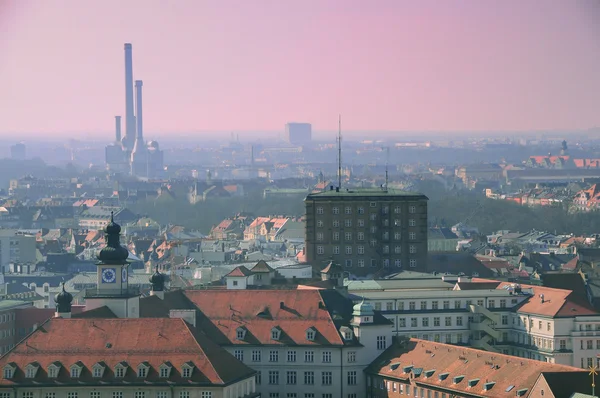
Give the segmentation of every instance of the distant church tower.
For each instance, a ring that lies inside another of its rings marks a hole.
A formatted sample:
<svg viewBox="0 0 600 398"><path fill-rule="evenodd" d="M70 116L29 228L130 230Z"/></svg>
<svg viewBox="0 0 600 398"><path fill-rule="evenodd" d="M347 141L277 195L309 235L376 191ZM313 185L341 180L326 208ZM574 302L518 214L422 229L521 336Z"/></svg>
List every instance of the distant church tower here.
<svg viewBox="0 0 600 398"><path fill-rule="evenodd" d="M139 291L128 286L129 279L128 270L129 263L128 260L129 253L127 249L120 244L120 237L121 227L114 222L113 215L111 212L111 220L106 226L104 230L106 238L106 247L102 249L98 255L99 262L97 264L97 289L87 289L85 294L86 306L86 311L105 306L109 308L118 318L139 318Z"/></svg>

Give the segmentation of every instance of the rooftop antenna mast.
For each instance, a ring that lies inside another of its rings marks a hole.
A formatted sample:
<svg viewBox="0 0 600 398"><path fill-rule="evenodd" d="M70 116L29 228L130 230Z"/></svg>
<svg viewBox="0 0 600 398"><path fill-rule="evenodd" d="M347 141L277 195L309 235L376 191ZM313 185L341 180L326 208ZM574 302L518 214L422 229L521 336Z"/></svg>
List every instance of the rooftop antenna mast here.
<svg viewBox="0 0 600 398"><path fill-rule="evenodd" d="M338 140L337 138L338 144L338 188L341 189L342 173L342 149L341 142L342 144L341 127L341 115L339 115L338 130Z"/></svg>
<svg viewBox="0 0 600 398"><path fill-rule="evenodd" d="M389 147L390 146L386 147L386 154L385 173L385 184L384 189L387 193L388 189L388 180L389 180L388 176L389 158Z"/></svg>

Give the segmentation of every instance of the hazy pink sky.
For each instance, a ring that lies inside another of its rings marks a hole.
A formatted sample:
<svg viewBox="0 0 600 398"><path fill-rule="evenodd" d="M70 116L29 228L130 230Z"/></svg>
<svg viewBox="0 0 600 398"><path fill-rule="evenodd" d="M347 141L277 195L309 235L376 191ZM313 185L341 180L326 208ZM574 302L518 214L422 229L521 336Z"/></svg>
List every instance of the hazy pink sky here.
<svg viewBox="0 0 600 398"><path fill-rule="evenodd" d="M300 0L296 1L264 0L215 1L185 0L0 0L0 133L113 132L114 115L124 115L124 75L123 42L133 43L134 78L144 80L144 127L147 132L185 131L280 130L287 121L309 121L315 130L336 130L337 115L342 113L345 130L517 130L590 127L600 125L600 3L596 0L496 0L430 1L374 0Z"/></svg>

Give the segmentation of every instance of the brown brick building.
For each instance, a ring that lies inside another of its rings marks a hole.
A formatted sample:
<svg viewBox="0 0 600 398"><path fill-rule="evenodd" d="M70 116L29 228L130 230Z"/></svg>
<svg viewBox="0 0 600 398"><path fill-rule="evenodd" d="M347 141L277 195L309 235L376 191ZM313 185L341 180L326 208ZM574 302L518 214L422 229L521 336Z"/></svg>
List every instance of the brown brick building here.
<svg viewBox="0 0 600 398"><path fill-rule="evenodd" d="M345 190L331 189L327 191L309 194L305 199L306 213L306 260L316 268L321 269L330 261L338 262L350 274L361 276L372 274L382 270L391 272L402 269L425 271L427 255L427 197L421 194L394 190L353 188Z"/></svg>

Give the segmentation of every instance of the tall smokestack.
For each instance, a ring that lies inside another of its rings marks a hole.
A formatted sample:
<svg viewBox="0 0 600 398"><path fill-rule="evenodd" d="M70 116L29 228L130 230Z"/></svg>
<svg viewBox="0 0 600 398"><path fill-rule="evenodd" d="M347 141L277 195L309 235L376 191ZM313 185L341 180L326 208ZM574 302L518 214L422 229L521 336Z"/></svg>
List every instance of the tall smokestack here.
<svg viewBox="0 0 600 398"><path fill-rule="evenodd" d="M126 112L125 116L126 120L126 126L124 144L127 149L131 150L135 139L136 125L134 110L133 76L132 55L132 46L129 42L124 45L125 53L125 85L126 107Z"/></svg>
<svg viewBox="0 0 600 398"><path fill-rule="evenodd" d="M137 134L136 141L139 140L141 145L143 142L143 119L142 110L143 106L142 99L142 91L143 81L139 80L135 80L136 96L136 118Z"/></svg>
<svg viewBox="0 0 600 398"><path fill-rule="evenodd" d="M115 128L116 138L116 142L119 143L121 142L121 116L115 116Z"/></svg>

